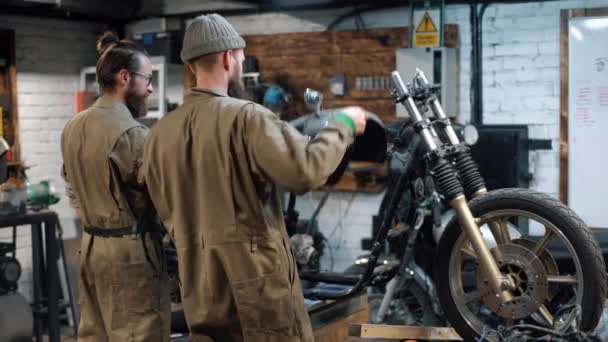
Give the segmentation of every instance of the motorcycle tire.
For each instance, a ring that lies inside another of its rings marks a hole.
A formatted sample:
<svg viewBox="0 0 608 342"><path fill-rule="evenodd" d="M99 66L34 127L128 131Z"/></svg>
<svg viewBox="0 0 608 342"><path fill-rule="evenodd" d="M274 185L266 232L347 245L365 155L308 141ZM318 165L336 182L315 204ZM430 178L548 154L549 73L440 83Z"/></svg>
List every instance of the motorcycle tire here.
<svg viewBox="0 0 608 342"><path fill-rule="evenodd" d="M526 189L518 189L512 188L491 191L468 202L473 216L477 218L492 212L502 210L516 210L529 213L547 221L560 231L562 235L571 244L580 263L583 282L581 300L581 324L580 329L585 332L593 330L597 325L602 313L607 291L606 268L599 246L590 230L577 214L560 201L545 194ZM465 341L477 340L482 332L475 329L472 323L468 323L456 304L451 284L452 278L451 261L452 251L463 232L455 216L448 225L440 240L435 257L435 281L440 302L449 321Z"/></svg>

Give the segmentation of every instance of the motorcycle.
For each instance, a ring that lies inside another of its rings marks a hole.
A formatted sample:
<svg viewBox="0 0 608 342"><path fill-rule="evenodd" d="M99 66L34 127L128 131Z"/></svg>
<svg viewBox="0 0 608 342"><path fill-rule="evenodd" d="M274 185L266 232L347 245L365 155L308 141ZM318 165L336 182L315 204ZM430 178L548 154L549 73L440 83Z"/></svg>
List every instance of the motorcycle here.
<svg viewBox="0 0 608 342"><path fill-rule="evenodd" d="M435 285L432 279L433 269L432 259L426 256L435 254L439 240L447 222L453 217L454 213L442 196L438 194L431 179L425 175L425 169L419 166L414 168L396 211L392 221L383 253L380 258L380 263L386 263L408 257L409 263L403 272L398 272L386 285L376 286L368 291L370 310L370 322L397 325L420 326L443 326L447 324L436 293ZM405 169L409 169L409 165L403 165L402 156L406 153L406 148L402 146L388 157L389 172L387 186L379 207L378 214L373 217L373 232L377 231L380 225L379 218L382 218L394 193L396 182ZM479 136L475 126L453 122L455 133L469 146L476 144ZM404 125L409 125L404 135L404 141L413 141L415 133L410 120L393 123L386 128L388 136L394 138ZM362 274L369 259L369 253L358 257L353 265L347 268L344 272L350 274ZM411 160L414 163L424 161L425 147L420 143ZM418 223L412 223L415 213L420 213ZM413 243L408 243L408 239L412 239Z"/></svg>
<svg viewBox="0 0 608 342"><path fill-rule="evenodd" d="M392 324L411 325L441 326L446 323L434 289L434 285L430 276L432 269L411 265L411 277L392 277L388 284L380 283L368 290L371 322ZM285 217L286 227L291 240L291 245L300 273L304 272L304 278L315 277L310 274L320 271L320 258L329 242L319 230L317 218L332 191L330 186L322 196L309 219L299 219L299 213L295 210L296 194L290 193ZM398 228L389 230L386 247L380 257L380 264L392 265L395 271L399 261L404 256L402 245L407 236L406 222L407 208L414 205L420 208L425 208L429 220L435 221L445 210L445 206L434 198L428 198L432 191L425 191L421 178L412 183L412 191L407 191L402 198L400 214L396 215L393 226ZM315 135L317 130L303 129L306 125L314 127L320 125L310 125L311 120L327 119L328 111L321 111L322 94L312 89L306 89L304 96L305 102L312 114L296 120L291 124L306 134ZM389 160L388 188L383 197L378 214L374 219L382 217L392 193L392 185L403 168L399 159L390 155ZM361 275L365 269L369 255L362 255L344 273L357 276ZM367 161L379 161L379 155L385 154L385 150L374 153L367 153L367 157L373 156L372 160L360 155L352 155L348 160ZM384 128L389 138L394 136L406 121L399 121ZM458 133L469 132L466 136L476 138L469 131L472 127L459 125ZM352 284L353 279L328 279L342 285ZM434 251L434 242L430 249L416 248L416 255ZM368 135L367 143L377 147L384 147L383 141L373 142ZM315 281L305 280L302 285L306 288L316 285ZM417 150L415 159L422 158L424 152L421 145ZM373 115L369 126L378 127L379 123ZM355 148L362 146L360 140L355 140ZM338 178L339 174L334 173L330 180ZM412 136L414 132L410 128L408 136ZM416 193L415 204L412 195Z"/></svg>
<svg viewBox="0 0 608 342"><path fill-rule="evenodd" d="M351 285L343 290L307 289L304 296L319 299L341 299L363 292L367 287L385 284L387 293L404 281L415 282L418 263L428 265L421 269L432 269L433 281L429 277L416 281L425 284L433 283L443 312L451 324L466 341L482 337L492 341L500 341L500 332L521 323L551 327L559 326L562 315L560 308L574 306L581 307L578 329L587 332L595 328L600 318L606 296L606 273L601 251L590 230L572 210L557 200L536 191L515 188L487 191L484 180L469 152L469 147L458 138L438 99L423 73L418 71L410 85L405 85L396 70L391 76L394 86L393 96L408 112L409 120L398 129L388 146L388 154L402 163L402 171L388 190L390 194L383 205L380 227L377 232L364 271L360 274L342 274L322 272L300 272L301 279ZM436 216L423 201L438 201L447 203L455 215L445 224L432 224L431 235L424 226L425 218ZM379 263L385 239L401 229L404 243L398 248L402 256L392 263ZM419 236L438 236L433 261L416 259L415 250L422 248ZM386 311L384 297L377 312ZM556 253L570 262L556 262ZM354 148L374 150L369 146L359 145ZM407 205L407 198L414 199L414 205ZM422 158L415 152L421 148L423 152ZM431 115L427 119L421 115L427 112Z"/></svg>

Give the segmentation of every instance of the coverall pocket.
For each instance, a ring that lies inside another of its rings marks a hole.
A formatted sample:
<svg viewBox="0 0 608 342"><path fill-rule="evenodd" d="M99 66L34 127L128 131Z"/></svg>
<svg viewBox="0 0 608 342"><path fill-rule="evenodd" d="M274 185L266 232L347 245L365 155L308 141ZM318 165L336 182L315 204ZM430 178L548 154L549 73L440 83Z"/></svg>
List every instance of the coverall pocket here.
<svg viewBox="0 0 608 342"><path fill-rule="evenodd" d="M161 297L160 286L160 279L156 277L148 262L138 262L136 263L121 263L115 264L114 271L113 288L115 305L122 307L125 312L145 312L159 310Z"/></svg>
<svg viewBox="0 0 608 342"><path fill-rule="evenodd" d="M279 271L271 274L233 284L234 294L241 323L245 335L261 333L267 332L268 333L291 335L293 326L294 314L293 303L291 298L289 281L287 272L283 271Z"/></svg>
<svg viewBox="0 0 608 342"><path fill-rule="evenodd" d="M135 262L131 263L113 263L114 272L112 300L113 304L111 333L117 338L110 340L130 342L168 341L169 325L169 317L165 317L164 310L168 310L168 305L165 309L162 305L163 301L162 286L160 278L155 275L148 262Z"/></svg>

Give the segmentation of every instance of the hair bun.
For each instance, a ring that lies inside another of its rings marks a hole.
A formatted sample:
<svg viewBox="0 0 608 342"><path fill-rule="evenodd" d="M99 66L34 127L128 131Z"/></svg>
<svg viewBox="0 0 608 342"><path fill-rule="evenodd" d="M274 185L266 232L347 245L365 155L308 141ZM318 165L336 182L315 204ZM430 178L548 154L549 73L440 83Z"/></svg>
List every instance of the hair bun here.
<svg viewBox="0 0 608 342"><path fill-rule="evenodd" d="M100 55L102 55L106 50L110 48L116 44L120 41L116 33L110 31L106 31L98 38L97 43L97 50Z"/></svg>

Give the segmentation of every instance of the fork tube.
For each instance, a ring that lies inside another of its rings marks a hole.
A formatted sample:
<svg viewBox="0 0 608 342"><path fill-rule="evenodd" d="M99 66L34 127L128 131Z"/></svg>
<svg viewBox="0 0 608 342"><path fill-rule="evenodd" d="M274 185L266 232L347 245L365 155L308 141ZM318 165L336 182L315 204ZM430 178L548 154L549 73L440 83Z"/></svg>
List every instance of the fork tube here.
<svg viewBox="0 0 608 342"><path fill-rule="evenodd" d="M447 119L447 116L444 111L439 101L435 95L433 95L430 100L431 108L435 116L439 119ZM444 128L445 131L450 143L455 146L461 143L454 130L452 126L447 123ZM425 87L431 86L422 71L417 69L415 78L416 82Z"/></svg>
<svg viewBox="0 0 608 342"><path fill-rule="evenodd" d="M395 88L399 96L399 101L405 106L408 113L414 125L418 125L424 121L415 103L397 71L393 71L391 74L392 80L395 86ZM425 125L420 128L420 132L427 147L429 151L433 151L437 149L436 143L429 130Z"/></svg>

